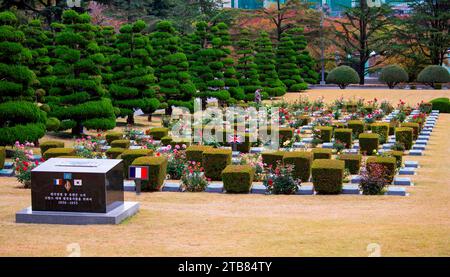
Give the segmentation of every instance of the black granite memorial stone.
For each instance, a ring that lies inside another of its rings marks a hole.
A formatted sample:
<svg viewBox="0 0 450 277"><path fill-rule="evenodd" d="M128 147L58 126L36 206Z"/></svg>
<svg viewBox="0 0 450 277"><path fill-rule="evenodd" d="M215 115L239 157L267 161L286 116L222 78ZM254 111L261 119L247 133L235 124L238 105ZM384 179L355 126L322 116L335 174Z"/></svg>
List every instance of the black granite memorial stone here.
<svg viewBox="0 0 450 277"><path fill-rule="evenodd" d="M31 174L32 210L37 211L81 212L96 213L106 213L123 204L124 200L123 175L123 163L121 160L97 159L99 160L84 159L52 158L32 170Z"/></svg>

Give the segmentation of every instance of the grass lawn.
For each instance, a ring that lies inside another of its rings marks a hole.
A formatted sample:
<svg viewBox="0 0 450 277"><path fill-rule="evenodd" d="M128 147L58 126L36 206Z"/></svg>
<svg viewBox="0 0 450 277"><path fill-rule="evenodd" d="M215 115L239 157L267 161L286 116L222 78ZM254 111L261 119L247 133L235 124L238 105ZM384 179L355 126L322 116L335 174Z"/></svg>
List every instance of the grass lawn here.
<svg viewBox="0 0 450 277"><path fill-rule="evenodd" d="M144 193L138 197L132 193L125 193L126 200L141 202L140 213L118 226L71 226L15 224L15 212L31 204L30 190L21 189L14 178L0 178L0 256L68 256L67 245L73 243L80 244L82 256L368 256L367 246L371 243L380 244L382 256L450 256L450 169L450 114L441 114L431 137L424 156L418 157L405 156L405 160L415 160L420 162L419 174L411 177L417 186L406 188L410 193L410 197L382 196L276 196L254 195L224 195L204 193L170 193L166 192ZM411 103L450 95L450 90L435 91L371 90L312 90L307 93L311 100L323 94L327 102L342 96L360 95L367 99L375 97L397 102L399 98ZM288 94L285 98L290 101L297 98L299 94ZM142 120L141 124L149 124Z"/></svg>

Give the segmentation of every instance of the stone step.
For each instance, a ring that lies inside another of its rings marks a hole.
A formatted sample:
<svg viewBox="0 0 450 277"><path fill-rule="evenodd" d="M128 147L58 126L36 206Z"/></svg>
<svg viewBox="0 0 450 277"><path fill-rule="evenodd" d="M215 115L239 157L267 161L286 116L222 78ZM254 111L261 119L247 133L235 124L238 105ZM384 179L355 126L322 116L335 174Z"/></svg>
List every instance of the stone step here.
<svg viewBox="0 0 450 277"><path fill-rule="evenodd" d="M419 162L415 161L405 161L404 164L405 167L410 168L418 168L419 166Z"/></svg>
<svg viewBox="0 0 450 277"><path fill-rule="evenodd" d="M426 145L420 144L414 144L412 147L413 150L424 150L426 149Z"/></svg>
<svg viewBox="0 0 450 277"><path fill-rule="evenodd" d="M411 156L422 156L423 154L423 150L413 150L415 149L411 150L410 149L409 154Z"/></svg>
<svg viewBox="0 0 450 277"><path fill-rule="evenodd" d="M399 173L399 175L415 175L415 168L411 167L403 167L405 168L400 168Z"/></svg>
<svg viewBox="0 0 450 277"><path fill-rule="evenodd" d="M267 191L266 186L265 186L261 184L253 184L251 188L250 193L255 194L266 194Z"/></svg>
<svg viewBox="0 0 450 277"><path fill-rule="evenodd" d="M345 184L343 185L342 194L354 194L359 195L360 193L359 186L354 184Z"/></svg>
<svg viewBox="0 0 450 277"><path fill-rule="evenodd" d="M389 186L388 189L385 194L387 195L402 196L406 196L408 195L405 188L403 187L401 187Z"/></svg>
<svg viewBox="0 0 450 277"><path fill-rule="evenodd" d="M412 181L411 182L411 178L407 177L394 177L394 181L393 184L395 185L408 186L412 186L414 185Z"/></svg>
<svg viewBox="0 0 450 277"><path fill-rule="evenodd" d="M162 188L162 191L165 192L180 192L181 190L181 184L179 183L169 182L165 182Z"/></svg>
<svg viewBox="0 0 450 277"><path fill-rule="evenodd" d="M205 190L205 192L216 193L223 193L224 191L223 183L219 182L221 183L212 183L207 186Z"/></svg>

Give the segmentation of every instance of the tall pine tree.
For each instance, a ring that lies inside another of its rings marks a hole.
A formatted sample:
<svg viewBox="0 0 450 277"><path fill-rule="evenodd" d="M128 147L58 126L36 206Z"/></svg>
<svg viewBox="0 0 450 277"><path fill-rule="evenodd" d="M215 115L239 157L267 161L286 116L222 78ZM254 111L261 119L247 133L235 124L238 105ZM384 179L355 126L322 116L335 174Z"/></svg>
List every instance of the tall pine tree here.
<svg viewBox="0 0 450 277"><path fill-rule="evenodd" d="M260 36L256 42L256 48L257 52L255 56L255 61L258 67L259 80L260 80L264 90L270 96L283 96L286 92L286 88L283 82L279 78L276 69L275 54L272 46L272 42L266 32L262 32Z"/></svg>
<svg viewBox="0 0 450 277"><path fill-rule="evenodd" d="M33 102L34 98L34 89L31 87L36 80L36 76L33 71L29 69L27 65L32 60L32 54L30 50L24 47L25 37L22 31L17 30L17 17L9 11L0 13L0 115L0 145L12 145L17 141L24 142L26 141L35 142L45 134L46 114Z"/></svg>
<svg viewBox="0 0 450 277"><path fill-rule="evenodd" d="M283 34L277 48L276 57L278 75L287 88L287 92L294 92L303 90L307 89L307 85L301 77L296 58L297 54L295 50L294 51L295 46L289 35Z"/></svg>
<svg viewBox="0 0 450 277"><path fill-rule="evenodd" d="M314 59L310 55L306 49L307 45L307 41L305 36L303 34L303 28L294 28L287 31L291 38L294 44L294 49L297 53L296 58L296 62L299 69L301 77L303 78L306 83L313 84L317 83L319 79L319 74L314 71L315 63Z"/></svg>
<svg viewBox="0 0 450 277"><path fill-rule="evenodd" d="M152 53L156 75L159 80L160 92L167 102L167 113L171 113L171 106L182 106L193 110L193 103L192 98L196 91L195 85L192 83L189 71L189 63L186 56L183 52L181 45L180 38L170 21L162 21L157 24L155 32L151 33L150 38L153 49Z"/></svg>
<svg viewBox="0 0 450 277"><path fill-rule="evenodd" d="M117 48L121 52L113 60L112 65L113 73L112 83L109 88L109 92L113 101L113 106L120 110L120 116L127 116L127 124L134 124L134 110L139 108L148 113L152 113L158 108L160 103L155 97L155 80L153 67L151 67L152 61L150 57L151 52L151 48L149 40L147 36L142 33L146 26L145 21L139 20L132 24L128 24L121 26L117 41Z"/></svg>
<svg viewBox="0 0 450 277"><path fill-rule="evenodd" d="M61 130L72 129L72 134L77 135L83 133L83 128L107 130L115 127L115 117L112 105L110 99L105 98L105 91L102 86L102 82L101 71L99 65L105 61L103 54L99 53L100 49L95 40L96 36L96 27L90 23L90 18L88 14L79 14L73 10L66 10L62 17L64 28L61 28L61 32L56 33L55 40L56 46L54 50L54 55L56 63L53 69L53 73L57 78L53 83L46 98L51 108L50 114L58 118L61 122Z"/></svg>
<svg viewBox="0 0 450 277"><path fill-rule="evenodd" d="M254 59L255 52L253 47L252 42L249 38L249 31L245 29L240 32L240 38L235 45L236 49L236 53L238 57L237 70L237 75L239 82L241 88L243 88L245 95L245 100L250 101L254 100L254 93L256 90L261 88L257 69L257 65L255 64Z"/></svg>

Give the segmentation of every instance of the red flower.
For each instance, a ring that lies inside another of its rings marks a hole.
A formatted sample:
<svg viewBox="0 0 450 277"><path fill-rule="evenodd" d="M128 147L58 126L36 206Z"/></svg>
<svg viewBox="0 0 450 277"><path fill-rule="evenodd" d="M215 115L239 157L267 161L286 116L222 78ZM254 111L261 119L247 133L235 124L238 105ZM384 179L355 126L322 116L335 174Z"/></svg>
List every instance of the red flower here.
<svg viewBox="0 0 450 277"><path fill-rule="evenodd" d="M272 186L273 185L273 181L274 180L270 179L268 181L268 186Z"/></svg>
<svg viewBox="0 0 450 277"><path fill-rule="evenodd" d="M156 156L159 157L161 155L158 151L158 153L156 153Z"/></svg>

